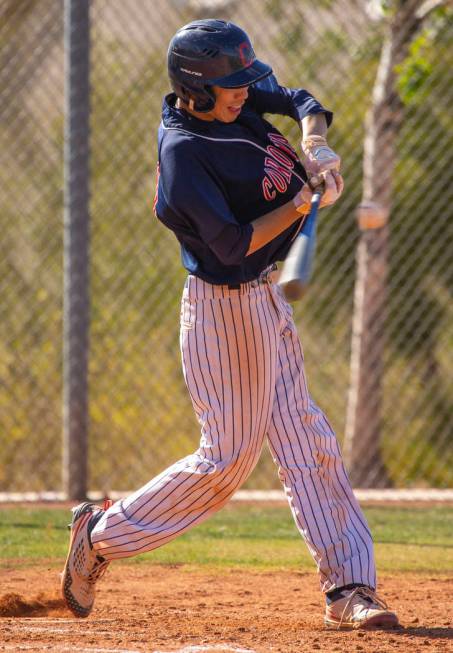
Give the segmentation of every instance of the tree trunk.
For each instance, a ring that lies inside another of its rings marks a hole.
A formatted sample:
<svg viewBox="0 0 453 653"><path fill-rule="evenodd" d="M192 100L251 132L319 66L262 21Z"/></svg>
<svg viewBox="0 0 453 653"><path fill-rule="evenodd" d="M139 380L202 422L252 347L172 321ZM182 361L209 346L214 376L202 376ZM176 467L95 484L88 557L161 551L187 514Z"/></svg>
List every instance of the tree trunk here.
<svg viewBox="0 0 453 653"><path fill-rule="evenodd" d="M387 303L387 290L386 285L388 262L389 232L388 217L391 208L392 180L396 158L395 146L402 115L402 106L395 88L395 66L405 58L408 46L420 23L416 13L421 2L400 2L400 8L387 27L372 97L372 104L367 116L364 146L364 176L362 204L358 212L360 236L357 254L357 266L354 307L351 360L351 380L348 401L344 448L344 455L352 483L356 487L386 487L391 484L381 454L383 362L385 339L385 311Z"/></svg>

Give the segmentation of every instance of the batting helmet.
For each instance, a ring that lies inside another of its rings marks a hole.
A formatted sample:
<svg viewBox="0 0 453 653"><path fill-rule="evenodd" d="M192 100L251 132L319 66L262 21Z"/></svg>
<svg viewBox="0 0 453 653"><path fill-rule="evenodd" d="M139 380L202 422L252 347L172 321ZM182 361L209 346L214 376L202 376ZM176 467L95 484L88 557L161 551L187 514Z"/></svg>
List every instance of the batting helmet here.
<svg viewBox="0 0 453 653"><path fill-rule="evenodd" d="M238 88L251 85L273 73L271 67L257 60L249 38L243 30L232 23L214 19L205 19L191 22L180 29L171 40L168 51L168 73L172 87L178 97L188 104L192 101L193 109L200 112L207 112L213 109L215 104L215 96L212 89L213 84L224 88Z"/></svg>

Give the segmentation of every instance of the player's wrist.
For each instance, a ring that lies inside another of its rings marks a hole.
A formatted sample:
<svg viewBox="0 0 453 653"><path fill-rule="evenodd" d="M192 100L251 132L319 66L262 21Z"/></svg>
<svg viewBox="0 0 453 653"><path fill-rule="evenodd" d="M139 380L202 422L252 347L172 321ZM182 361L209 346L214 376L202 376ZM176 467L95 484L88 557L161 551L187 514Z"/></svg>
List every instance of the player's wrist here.
<svg viewBox="0 0 453 653"><path fill-rule="evenodd" d="M339 170L341 162L340 158L329 146L325 137L314 134L304 137L301 144L304 162L303 162L308 172L315 173L331 169L335 169Z"/></svg>
<svg viewBox="0 0 453 653"><path fill-rule="evenodd" d="M316 148L321 147L327 147L327 141L325 137L318 135L309 135L311 136L304 137L301 144L303 152L306 154Z"/></svg>
<svg viewBox="0 0 453 653"><path fill-rule="evenodd" d="M307 191L304 185L304 189L303 189L297 193L293 200L294 207L298 214L302 215L306 215L310 210L310 199L306 195Z"/></svg>

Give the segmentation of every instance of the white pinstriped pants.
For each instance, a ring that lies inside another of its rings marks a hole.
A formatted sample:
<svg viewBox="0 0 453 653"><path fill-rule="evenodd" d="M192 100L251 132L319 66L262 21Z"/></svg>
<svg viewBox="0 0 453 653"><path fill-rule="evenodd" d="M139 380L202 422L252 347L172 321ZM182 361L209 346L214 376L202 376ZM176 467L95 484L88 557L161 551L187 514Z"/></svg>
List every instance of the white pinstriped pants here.
<svg viewBox="0 0 453 653"><path fill-rule="evenodd" d="M181 311L181 351L185 379L201 429L200 447L196 452L177 462L127 498L114 504L99 521L92 533L93 547L108 560L123 558L157 548L204 520L223 506L247 478L257 462L266 436L296 524L316 563L323 592L354 582L376 587L372 539L367 524L353 493L342 462L336 438L325 416L309 395L304 372L303 353L292 317L292 311L277 285L269 281L251 282L234 289L210 284L189 275L184 288Z"/></svg>

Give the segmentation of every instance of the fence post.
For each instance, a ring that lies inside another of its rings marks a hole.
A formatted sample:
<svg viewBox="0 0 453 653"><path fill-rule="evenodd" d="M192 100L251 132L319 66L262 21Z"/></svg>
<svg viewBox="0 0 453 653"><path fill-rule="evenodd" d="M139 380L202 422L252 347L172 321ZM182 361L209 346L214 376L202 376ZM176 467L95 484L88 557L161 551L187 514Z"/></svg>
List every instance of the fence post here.
<svg viewBox="0 0 453 653"><path fill-rule="evenodd" d="M65 78L64 194L64 244L63 363L63 486L67 499L85 499L87 492L88 416L88 361L89 339L89 94L89 0L64 0Z"/></svg>

